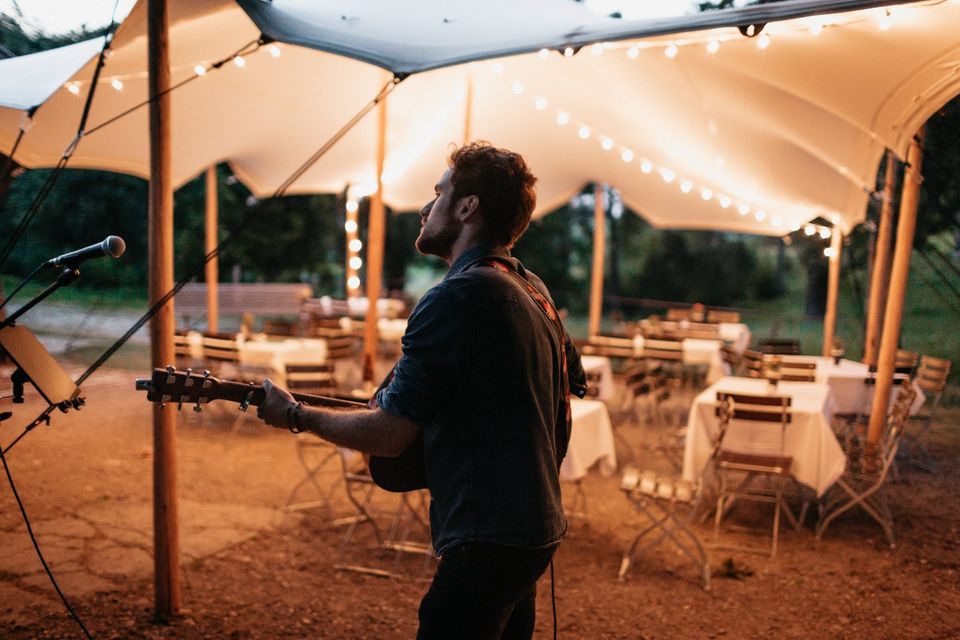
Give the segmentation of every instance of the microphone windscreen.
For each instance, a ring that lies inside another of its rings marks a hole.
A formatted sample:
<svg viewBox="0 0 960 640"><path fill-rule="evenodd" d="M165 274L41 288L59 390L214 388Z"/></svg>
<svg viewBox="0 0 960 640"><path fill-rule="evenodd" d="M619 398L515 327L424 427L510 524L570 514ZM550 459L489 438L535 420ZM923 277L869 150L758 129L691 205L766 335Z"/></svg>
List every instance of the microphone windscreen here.
<svg viewBox="0 0 960 640"><path fill-rule="evenodd" d="M116 258L120 256L125 252L126 246L124 241L121 237L110 235L104 241L103 246L106 254Z"/></svg>

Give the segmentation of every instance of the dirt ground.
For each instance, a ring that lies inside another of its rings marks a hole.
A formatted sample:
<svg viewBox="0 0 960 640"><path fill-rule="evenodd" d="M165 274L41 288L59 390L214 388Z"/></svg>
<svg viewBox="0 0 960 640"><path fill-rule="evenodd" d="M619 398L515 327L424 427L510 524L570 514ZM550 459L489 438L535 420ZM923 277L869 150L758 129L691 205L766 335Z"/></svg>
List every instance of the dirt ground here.
<svg viewBox="0 0 960 640"><path fill-rule="evenodd" d="M177 460L183 541L181 614L166 625L153 622L152 539L149 535L152 498L152 442L149 404L133 388L133 372L109 369L96 374L85 387L87 406L80 412L53 415L53 423L30 432L8 455L10 469L42 546L51 551L50 564L65 593L95 638L410 638L415 635L418 603L432 572L429 559L374 551L370 527L359 527L349 545L342 545L345 529L330 522L352 512L339 486L328 509L284 510L292 489L304 474L293 435L266 428L254 419L236 422L233 408L210 409L201 414L184 411L179 426ZM818 543L809 524L800 532L784 527L778 558L709 550L714 571L712 591L701 590L692 564L668 545L659 545L640 556L621 583L616 578L622 551L645 521L618 489L619 478L590 473L583 485L589 502L587 519L574 518L555 562L557 620L560 638L878 638L943 639L960 637L960 465L960 409L945 410L932 430L931 447L941 467L933 474L902 466L900 482L887 487L896 509L897 548L886 546L880 528L859 512L841 518ZM82 638L39 567L8 483L0 495L0 638ZM0 442L7 446L41 405L0 406L16 413L0 430ZM552 637L549 574L539 583L537 638ZM401 577L385 578L336 568L342 564L360 564L395 572ZM321 486L332 485L340 475L335 459L320 473ZM389 513L397 504L394 496L377 496L377 506ZM628 425L622 432L637 445L642 439L642 430ZM309 486L291 498L296 502L318 498ZM696 529L705 541L712 539L710 527ZM721 569L729 559L733 571Z"/></svg>

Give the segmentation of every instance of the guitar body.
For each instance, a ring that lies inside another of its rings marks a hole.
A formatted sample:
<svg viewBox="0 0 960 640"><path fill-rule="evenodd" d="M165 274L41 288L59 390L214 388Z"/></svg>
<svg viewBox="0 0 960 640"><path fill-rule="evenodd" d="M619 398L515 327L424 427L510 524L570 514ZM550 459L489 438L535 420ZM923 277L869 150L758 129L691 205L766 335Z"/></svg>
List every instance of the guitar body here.
<svg viewBox="0 0 960 640"><path fill-rule="evenodd" d="M406 492L427 488L424 455L424 438L422 429L412 443L398 457L365 456L368 468L375 484L386 491L395 492Z"/></svg>

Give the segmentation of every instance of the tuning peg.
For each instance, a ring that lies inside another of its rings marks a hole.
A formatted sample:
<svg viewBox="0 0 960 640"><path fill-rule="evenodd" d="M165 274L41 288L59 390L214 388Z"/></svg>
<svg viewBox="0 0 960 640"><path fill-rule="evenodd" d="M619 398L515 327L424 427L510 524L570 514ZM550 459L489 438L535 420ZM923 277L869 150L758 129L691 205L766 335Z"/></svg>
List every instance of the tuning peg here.
<svg viewBox="0 0 960 640"><path fill-rule="evenodd" d="M177 405L177 409L178 411L182 410L183 403L184 401L183 396L181 396L178 401Z"/></svg>
<svg viewBox="0 0 960 640"><path fill-rule="evenodd" d="M175 367L172 365L167 365L166 370L168 374L174 374L176 371Z"/></svg>
<svg viewBox="0 0 960 640"><path fill-rule="evenodd" d="M200 399L198 399L194 407L193 406L193 411L198 413L202 412L202 408Z"/></svg>
<svg viewBox="0 0 960 640"><path fill-rule="evenodd" d="M244 397L240 404L240 411L246 412L252 400L253 395L254 391L252 388Z"/></svg>

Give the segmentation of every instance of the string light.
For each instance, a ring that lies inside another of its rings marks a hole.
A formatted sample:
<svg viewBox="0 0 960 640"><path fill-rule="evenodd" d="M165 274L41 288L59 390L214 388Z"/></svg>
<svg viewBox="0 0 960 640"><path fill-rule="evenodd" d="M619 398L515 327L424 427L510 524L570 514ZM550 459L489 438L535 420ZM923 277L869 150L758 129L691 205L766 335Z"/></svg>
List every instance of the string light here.
<svg viewBox="0 0 960 640"><path fill-rule="evenodd" d="M641 171L646 174L652 173L653 168L653 164L649 160L645 160L641 162Z"/></svg>
<svg viewBox="0 0 960 640"><path fill-rule="evenodd" d="M829 228L825 227L821 227L819 230L819 234L822 239L829 239L831 236L831 231Z"/></svg>
<svg viewBox="0 0 960 640"><path fill-rule="evenodd" d="M578 131L578 136L582 139L587 139L590 135L590 128L585 125L581 125Z"/></svg>
<svg viewBox="0 0 960 640"><path fill-rule="evenodd" d="M791 232L795 232L799 230L801 228L801 224L799 222L795 222L791 224L790 229Z"/></svg>
<svg viewBox="0 0 960 640"><path fill-rule="evenodd" d="M706 48L709 54L713 54L717 53L720 48L720 42L715 39L709 42Z"/></svg>
<svg viewBox="0 0 960 640"><path fill-rule="evenodd" d="M523 93L524 87L521 82L514 82L511 88L513 93L518 95Z"/></svg>
<svg viewBox="0 0 960 640"><path fill-rule="evenodd" d="M348 199L345 206L348 212L355 212L358 210L359 206L357 201L352 199ZM356 230L355 228L352 230Z"/></svg>
<svg viewBox="0 0 960 640"><path fill-rule="evenodd" d="M564 112L558 112L556 119L557 124L562 126L567 124L569 121L569 115Z"/></svg>
<svg viewBox="0 0 960 640"><path fill-rule="evenodd" d="M281 57L281 52L280 48L276 45L274 44L269 47L269 51L272 57L277 58Z"/></svg>
<svg viewBox="0 0 960 640"><path fill-rule="evenodd" d="M591 53L594 55L602 55L604 51L603 43L594 43L591 47Z"/></svg>
<svg viewBox="0 0 960 640"><path fill-rule="evenodd" d="M78 84L74 83L71 83L67 85L67 87L68 91L74 95L79 95L80 91L80 88Z"/></svg>
<svg viewBox="0 0 960 640"><path fill-rule="evenodd" d="M349 233L353 233L357 231L358 227L356 220L350 220L346 221L344 225L344 230Z"/></svg>
<svg viewBox="0 0 960 640"><path fill-rule="evenodd" d="M809 32L811 36L815 37L819 36L822 32L824 27L822 23L817 23L810 27Z"/></svg>
<svg viewBox="0 0 960 640"><path fill-rule="evenodd" d="M362 249L363 245L361 240L355 238L355 239L350 240L348 247L350 251L354 252L358 252Z"/></svg>
<svg viewBox="0 0 960 640"><path fill-rule="evenodd" d="M614 144L613 140L607 137L603 137L601 140L601 147L605 150L610 150L613 148Z"/></svg>
<svg viewBox="0 0 960 640"><path fill-rule="evenodd" d="M545 48L543 48L538 51L538 57L541 59L546 59L549 55L549 50Z"/></svg>
<svg viewBox="0 0 960 640"><path fill-rule="evenodd" d="M576 52L572 47L565 47L563 51L563 56L567 58L571 58Z"/></svg>
<svg viewBox="0 0 960 640"><path fill-rule="evenodd" d="M823 249L823 255L826 257L830 258L834 257L835 253L834 249L832 247L828 247Z"/></svg>
<svg viewBox="0 0 960 640"><path fill-rule="evenodd" d="M240 57L239 55L235 57L233 61L236 66L241 69L245 67L246 63L245 59L241 56Z"/></svg>
<svg viewBox="0 0 960 640"><path fill-rule="evenodd" d="M361 268L363 263L362 259L358 256L354 256L349 259L349 265L352 269L357 270Z"/></svg>
<svg viewBox="0 0 960 640"><path fill-rule="evenodd" d="M878 21L878 26L879 30L884 31L889 30L892 26L892 19L889 10L886 10L884 14Z"/></svg>
<svg viewBox="0 0 960 640"><path fill-rule="evenodd" d="M670 43L666 48L664 52L666 56L671 59L675 58L678 53L678 46L674 43Z"/></svg>
<svg viewBox="0 0 960 640"><path fill-rule="evenodd" d="M203 76L205 75L207 70L206 69L202 64L198 64L194 67L194 71L197 76Z"/></svg>
<svg viewBox="0 0 960 640"><path fill-rule="evenodd" d="M807 236L811 236L815 234L816 232L816 228L812 225L806 225L804 228L804 234Z"/></svg>
<svg viewBox="0 0 960 640"><path fill-rule="evenodd" d="M719 203L722 208L726 209L730 207L732 203L731 199L727 196L720 196L718 200Z"/></svg>
<svg viewBox="0 0 960 640"><path fill-rule="evenodd" d="M712 191L708 188L703 188L700 192L701 198L705 201L711 200L713 195Z"/></svg>
<svg viewBox="0 0 960 640"><path fill-rule="evenodd" d="M675 174L673 171L663 168L665 169L661 169L661 175L663 179L666 183L671 183L675 178Z"/></svg>
<svg viewBox="0 0 960 640"><path fill-rule="evenodd" d="M634 153L631 149L626 149L622 151L621 156L622 160L627 163L631 162L634 158Z"/></svg>
<svg viewBox="0 0 960 640"><path fill-rule="evenodd" d="M741 203L738 207L738 211L740 215L744 216L749 214L750 210L750 206L744 203Z"/></svg>
<svg viewBox="0 0 960 640"><path fill-rule="evenodd" d="M635 46L631 46L627 52L627 56L631 59L636 59L639 55L639 47Z"/></svg>
<svg viewBox="0 0 960 640"><path fill-rule="evenodd" d="M539 110L544 110L547 106L547 102L546 98L538 97L535 102L535 107Z"/></svg>
<svg viewBox="0 0 960 640"><path fill-rule="evenodd" d="M359 277L355 276L351 276L348 280L347 284L349 288L354 290L360 288L360 281Z"/></svg>
<svg viewBox="0 0 960 640"><path fill-rule="evenodd" d="M680 185L680 188L683 193L688 193L692 190L693 186L692 182L689 180L683 180Z"/></svg>
<svg viewBox="0 0 960 640"><path fill-rule="evenodd" d="M757 47L762 50L767 48L770 44L771 40L768 34L762 33L757 39Z"/></svg>
<svg viewBox="0 0 960 640"><path fill-rule="evenodd" d="M756 211L755 214L755 218L758 222L763 221L766 217L766 213L763 211Z"/></svg>

